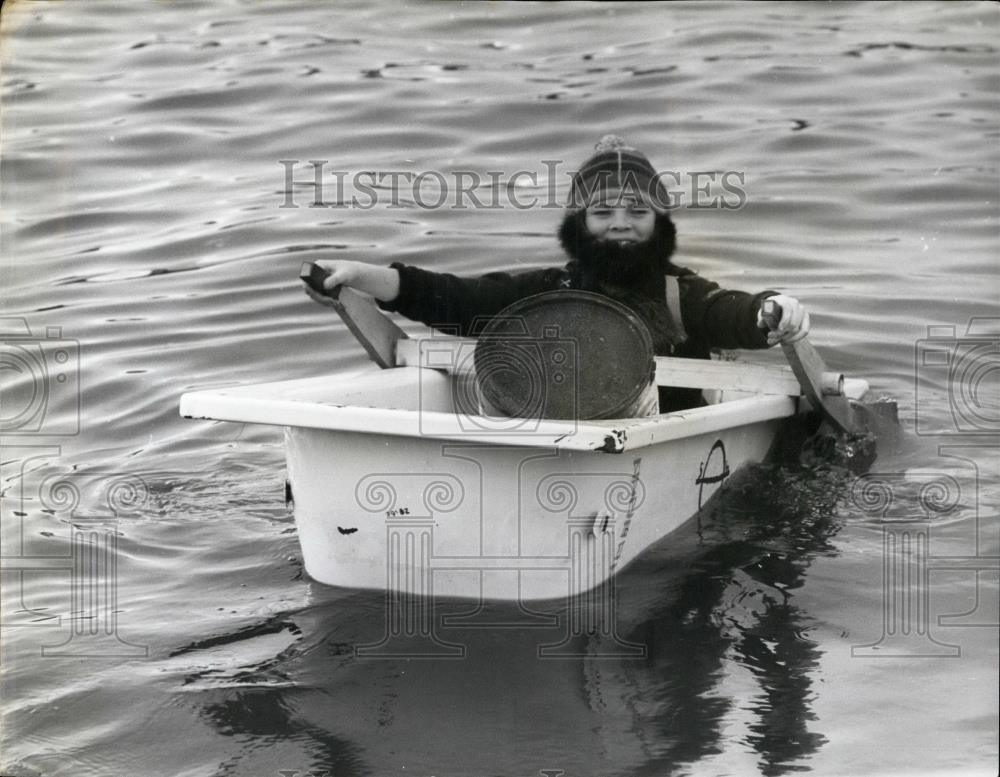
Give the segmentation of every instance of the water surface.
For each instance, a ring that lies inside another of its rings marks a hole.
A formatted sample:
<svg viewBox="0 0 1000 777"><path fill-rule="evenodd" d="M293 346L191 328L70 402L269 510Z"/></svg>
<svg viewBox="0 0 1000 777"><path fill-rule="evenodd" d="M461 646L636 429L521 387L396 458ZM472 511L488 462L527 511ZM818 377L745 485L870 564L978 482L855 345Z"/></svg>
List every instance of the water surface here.
<svg viewBox="0 0 1000 777"><path fill-rule="evenodd" d="M513 4L111 3L7 3L2 13L2 263L4 337L44 361L37 397L6 383L3 444L3 773L15 775L274 775L283 770L351 775L535 775L546 769L570 775L995 774L997 754L997 401L998 97L997 6L977 3ZM180 419L177 397L189 389L310 376L366 366L364 355L341 324L299 290L299 262L332 255L471 273L556 264L559 208L424 208L407 192L396 207L310 208L310 187L299 185L285 208L283 160L324 160L337 171L533 172L517 192L563 199L571 171L605 132L620 132L664 170L741 173L747 200L741 209L678 209L679 261L732 288L785 290L812 311L814 339L832 367L869 378L876 394L896 397L907 438L875 466L891 505L838 471L759 471L710 518L648 553L619 579L618 635L649 650L644 660L600 656L599 644L573 660L539 661L536 646L559 640L559 628L451 629L447 640L466 646L465 660L361 659L354 648L380 640L386 611L380 594L322 587L305 577L284 490L283 441L274 429ZM119 637L77 657L86 609L72 597L68 555L74 527L114 527ZM928 609L922 630L885 636L903 622L885 615L884 541L928 543L927 576L912 583ZM967 366L957 375L921 358L929 337ZM55 478L75 484L80 498L51 488ZM43 401L45 416L18 413Z"/></svg>

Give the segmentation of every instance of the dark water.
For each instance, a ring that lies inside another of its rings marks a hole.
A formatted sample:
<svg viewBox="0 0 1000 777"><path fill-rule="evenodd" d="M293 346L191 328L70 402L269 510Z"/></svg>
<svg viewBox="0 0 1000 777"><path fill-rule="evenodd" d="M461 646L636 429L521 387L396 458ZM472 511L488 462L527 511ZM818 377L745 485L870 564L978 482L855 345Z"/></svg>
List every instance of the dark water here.
<svg viewBox="0 0 1000 777"><path fill-rule="evenodd" d="M4 328L3 493L3 773L19 775L270 775L291 773L451 775L751 775L995 774L997 757L998 485L997 303L1000 17L996 5L969 3L599 5L595 4L346 4L225 2L5 4L2 17L2 280ZM569 641L571 657L540 659L537 648L566 638L566 612L526 613L507 607L463 620L464 604L441 602L438 615L458 616L438 636L464 655L420 660L358 657L355 647L377 644L387 628L380 595L321 587L305 578L285 496L282 439L273 429L180 420L176 403L183 390L322 374L365 365L365 357L339 322L304 297L295 278L302 259L341 256L377 262L399 259L462 273L556 263L559 209L541 207L551 189L563 200L570 171L604 132L621 132L663 169L678 171L688 206L694 172L743 173L745 207L676 210L681 262L732 288L785 290L806 302L813 315L814 340L833 367L870 379L875 394L896 397L905 434L860 482L830 467L796 475L767 467L734 485L719 508L620 575L614 635ZM438 185L368 208L308 208L314 191L300 184L286 208L282 160L297 160L295 180L310 179L305 160L328 160L326 170L504 174L528 171L514 191L539 205L493 209L424 207ZM97 606L71 585L73 541L101 550L106 539L118 599ZM615 655L622 644L645 646L643 659ZM472 628L485 618L511 627ZM951 368L925 352L951 354Z"/></svg>

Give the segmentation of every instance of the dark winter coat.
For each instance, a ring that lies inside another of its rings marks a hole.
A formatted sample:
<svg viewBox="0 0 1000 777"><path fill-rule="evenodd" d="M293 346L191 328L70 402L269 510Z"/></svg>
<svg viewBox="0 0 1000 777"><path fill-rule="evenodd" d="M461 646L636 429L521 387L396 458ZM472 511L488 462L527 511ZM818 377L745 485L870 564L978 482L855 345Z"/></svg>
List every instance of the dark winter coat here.
<svg viewBox="0 0 1000 777"><path fill-rule="evenodd" d="M488 319L516 301L532 295L563 288L574 288L575 275L565 268L548 268L517 273L495 272L476 277L462 277L395 263L392 267L400 272L400 294L394 301L378 303L383 309L396 312L446 333L462 336L477 336ZM767 347L767 333L757 327L757 314L762 300L777 293L770 290L753 295L744 292L727 290L685 268L670 265L668 272L677 278L680 295L681 318L686 335L684 341L672 343L657 342L656 354L692 358L709 358L711 349L754 349ZM702 404L699 391L694 390L660 388L660 411L664 412ZM665 282L657 297L666 307Z"/></svg>

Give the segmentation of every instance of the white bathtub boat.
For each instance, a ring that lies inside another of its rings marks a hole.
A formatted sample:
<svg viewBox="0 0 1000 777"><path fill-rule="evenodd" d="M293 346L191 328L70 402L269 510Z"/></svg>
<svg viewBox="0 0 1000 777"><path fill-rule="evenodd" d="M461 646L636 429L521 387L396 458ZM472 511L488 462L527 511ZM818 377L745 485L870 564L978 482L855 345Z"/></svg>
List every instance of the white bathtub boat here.
<svg viewBox="0 0 1000 777"><path fill-rule="evenodd" d="M789 366L657 358L657 382L710 389L713 405L634 420L564 421L487 417L462 408L469 374L450 367L473 342L438 336L394 342L391 369L372 367L354 373L187 393L180 400L184 417L273 425L285 428L288 474L306 573L321 583L419 595L526 601L573 596L599 587L643 551L693 517L735 472L766 457L782 421L802 411L799 383ZM834 381L840 403L863 397L868 385L862 380Z"/></svg>

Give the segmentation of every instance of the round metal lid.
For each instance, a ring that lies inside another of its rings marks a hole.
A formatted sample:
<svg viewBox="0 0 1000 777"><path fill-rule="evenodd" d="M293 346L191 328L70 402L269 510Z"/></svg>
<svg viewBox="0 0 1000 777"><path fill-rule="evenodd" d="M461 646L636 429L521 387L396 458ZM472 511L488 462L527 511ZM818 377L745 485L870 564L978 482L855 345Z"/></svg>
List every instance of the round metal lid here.
<svg viewBox="0 0 1000 777"><path fill-rule="evenodd" d="M576 290L556 290L518 300L489 321L481 334L474 355L477 380L484 399L499 413L512 417L586 420L628 417L656 374L652 338L644 322L628 307L600 294Z"/></svg>

